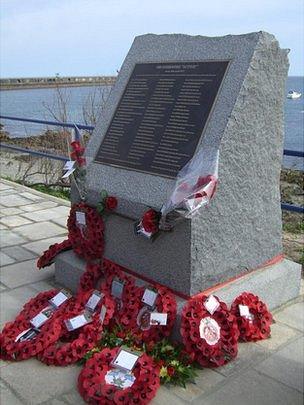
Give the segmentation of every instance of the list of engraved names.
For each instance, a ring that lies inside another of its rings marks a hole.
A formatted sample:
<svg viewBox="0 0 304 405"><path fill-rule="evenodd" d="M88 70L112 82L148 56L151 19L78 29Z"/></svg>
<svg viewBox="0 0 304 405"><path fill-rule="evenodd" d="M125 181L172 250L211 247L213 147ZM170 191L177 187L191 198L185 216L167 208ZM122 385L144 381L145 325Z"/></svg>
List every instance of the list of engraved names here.
<svg viewBox="0 0 304 405"><path fill-rule="evenodd" d="M206 61L201 62L159 63L136 64L97 154L95 161L102 163L153 174L175 178L178 172L193 156L207 121L228 65L229 61Z"/></svg>

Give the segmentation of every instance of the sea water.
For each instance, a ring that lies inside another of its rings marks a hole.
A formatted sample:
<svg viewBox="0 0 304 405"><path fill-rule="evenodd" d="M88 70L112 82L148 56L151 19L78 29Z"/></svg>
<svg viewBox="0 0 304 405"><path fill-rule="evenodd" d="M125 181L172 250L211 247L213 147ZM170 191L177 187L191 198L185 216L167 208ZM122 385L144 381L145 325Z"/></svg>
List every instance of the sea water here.
<svg viewBox="0 0 304 405"><path fill-rule="evenodd" d="M56 120L55 118L62 120L60 113L63 109L58 106L58 94L55 88L45 88L43 89L31 89L0 91L1 114L10 116L39 119L44 120ZM303 133L304 123L304 84L303 77L297 77L288 77L286 88L286 96L289 90L294 90L302 93L302 98L293 100L285 98L285 136L284 147L288 149L304 151L304 137ZM92 113L93 111L96 117L101 107L102 92L105 100L110 89L109 86L105 86L93 87L80 87L60 88L60 92L66 109L66 119L68 122L83 123L87 123L83 113L83 106ZM24 137L28 136L41 134L46 128L37 124L8 121L9 120L1 120L1 123L5 125L5 129L12 136ZM284 166L303 170L303 158L285 157L283 162ZM92 112L92 104L94 107Z"/></svg>

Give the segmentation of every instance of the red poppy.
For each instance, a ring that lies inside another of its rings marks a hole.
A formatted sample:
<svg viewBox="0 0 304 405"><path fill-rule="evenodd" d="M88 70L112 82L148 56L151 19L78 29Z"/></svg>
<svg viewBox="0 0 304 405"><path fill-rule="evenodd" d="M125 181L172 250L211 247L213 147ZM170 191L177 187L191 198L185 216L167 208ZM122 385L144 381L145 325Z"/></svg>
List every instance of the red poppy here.
<svg viewBox="0 0 304 405"><path fill-rule="evenodd" d="M172 366L168 366L167 368L167 372L170 378L171 377L175 374L175 368Z"/></svg>
<svg viewBox="0 0 304 405"><path fill-rule="evenodd" d="M110 197L106 197L105 200L105 205L106 209L111 210L112 210L116 209L117 205L117 199L115 197L111 196Z"/></svg>

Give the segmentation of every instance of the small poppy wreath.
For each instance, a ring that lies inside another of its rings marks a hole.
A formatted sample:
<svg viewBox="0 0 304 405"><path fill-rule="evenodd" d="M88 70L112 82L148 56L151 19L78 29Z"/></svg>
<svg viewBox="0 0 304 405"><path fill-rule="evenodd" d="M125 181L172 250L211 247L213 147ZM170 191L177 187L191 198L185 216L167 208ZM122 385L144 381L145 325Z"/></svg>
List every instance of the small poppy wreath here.
<svg viewBox="0 0 304 405"><path fill-rule="evenodd" d="M237 356L238 348L238 343L239 333L236 318L228 309L226 304L215 297L219 303L217 310L211 315L207 310L204 305L208 297L204 295L200 296L189 300L184 307L181 316L181 333L186 351L195 354L195 360L204 367L217 367L222 366Z"/></svg>
<svg viewBox="0 0 304 405"><path fill-rule="evenodd" d="M38 259L37 261L37 265L38 269L40 269L48 266L52 264L54 260L55 257L61 252L71 249L71 243L69 239L67 239L60 243L56 243L52 245L45 251L43 253Z"/></svg>
<svg viewBox="0 0 304 405"><path fill-rule="evenodd" d="M96 209L89 206L81 201L81 203L72 205L67 223L69 235L68 235L73 251L79 256L90 262L93 260L102 258L104 250L104 223L102 218L98 213ZM76 212L80 212L85 214L85 225L78 224L76 220Z"/></svg>
<svg viewBox="0 0 304 405"><path fill-rule="evenodd" d="M81 395L87 403L99 405L114 405L121 404L130 405L135 404L140 405L144 405L150 402L155 396L160 385L159 372L159 368L155 366L152 358L144 353L138 359L132 371L135 378L132 386L125 388L120 388L114 385L106 383L106 375L112 368L111 363L118 353L119 348L110 349L106 348L99 353L96 353L92 358L87 361L78 378L78 389Z"/></svg>
<svg viewBox="0 0 304 405"><path fill-rule="evenodd" d="M240 334L240 340L245 341L256 341L269 338L271 333L272 314L269 311L266 304L261 301L259 297L251 293L244 292L234 300L231 307L231 313L236 316ZM245 310L244 314L240 313L244 310Z"/></svg>
<svg viewBox="0 0 304 405"><path fill-rule="evenodd" d="M49 290L51 291L41 292L34 298L24 305L23 309L16 318L15 321L7 323L4 327L0 335L1 353L1 358L8 360L25 360L36 355L58 339L60 332L60 316L71 303L69 302L63 303L52 315L48 321L40 327L40 331L33 339L20 342L15 342L18 335L24 331L31 328L30 320L35 316L49 304L49 300L55 296L60 290Z"/></svg>
<svg viewBox="0 0 304 405"><path fill-rule="evenodd" d="M150 287L158 293L153 310L151 310L141 301L146 287L137 287L136 296L138 307L137 313L134 314L128 324L125 325L138 340L147 343L155 343L168 336L171 334L176 318L177 307L174 295L166 287L159 285L154 285ZM167 325L150 325L150 312L167 313ZM143 320L144 327L139 324L141 317ZM124 324L124 316L122 317L122 324Z"/></svg>
<svg viewBox="0 0 304 405"><path fill-rule="evenodd" d="M111 327L113 327L117 324L121 324L127 327L134 317L134 315L138 310L139 305L136 293L137 293L137 288L135 285L135 278L126 274L121 266L107 259L103 259L103 269L105 278L100 287L100 291L106 294L111 296L112 284L115 278L124 282L124 286L121 300L116 299L116 303L115 316L112 320ZM121 308L118 304L122 304Z"/></svg>
<svg viewBox="0 0 304 405"><path fill-rule="evenodd" d="M66 366L75 363L84 357L86 353L94 348L101 337L104 326L108 325L114 313L115 304L111 298L104 296L100 303L97 306L95 312L92 316L92 322L84 326L73 331L67 331L64 321L74 317L83 312L85 304L94 290L91 290L84 294L79 295L76 302L72 308L61 315L60 322L60 329L58 339L47 347L47 348L38 354L38 359L47 365ZM103 322L99 321L100 313L103 304L107 308Z"/></svg>

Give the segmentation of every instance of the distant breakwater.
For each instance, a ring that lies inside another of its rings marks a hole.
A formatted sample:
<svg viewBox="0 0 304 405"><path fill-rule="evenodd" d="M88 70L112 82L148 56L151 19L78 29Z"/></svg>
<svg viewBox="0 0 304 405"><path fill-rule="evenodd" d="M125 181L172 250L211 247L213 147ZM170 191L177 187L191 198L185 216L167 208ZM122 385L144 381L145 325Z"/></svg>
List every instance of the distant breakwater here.
<svg viewBox="0 0 304 405"><path fill-rule="evenodd" d="M3 90L31 89L37 88L72 87L94 86L98 86L113 85L116 79L116 76L73 76L63 77L58 76L54 77L42 77L20 78L0 78L0 89Z"/></svg>

